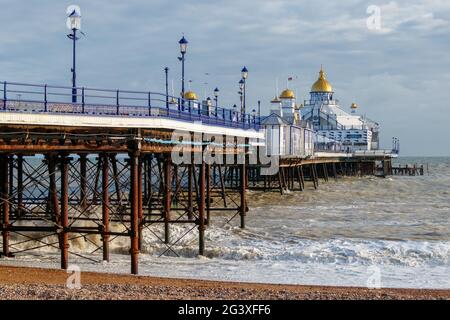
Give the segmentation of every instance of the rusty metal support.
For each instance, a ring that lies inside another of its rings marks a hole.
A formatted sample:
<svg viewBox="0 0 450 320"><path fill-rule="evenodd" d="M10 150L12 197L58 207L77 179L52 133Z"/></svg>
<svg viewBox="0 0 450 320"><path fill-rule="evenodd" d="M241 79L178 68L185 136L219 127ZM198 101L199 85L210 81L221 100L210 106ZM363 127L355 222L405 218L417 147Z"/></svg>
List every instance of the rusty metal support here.
<svg viewBox="0 0 450 320"><path fill-rule="evenodd" d="M130 219L131 225L131 230L130 234L131 246L130 252L131 256L131 274L138 274L138 266L139 244L139 216L138 207L139 197L138 186L140 178L138 174L139 158L139 154L138 150L131 150L130 155L130 191L131 199L130 197L131 207L131 215Z"/></svg>
<svg viewBox="0 0 450 320"><path fill-rule="evenodd" d="M211 179L210 171L211 169L211 165L207 163L205 166L205 170L206 170L205 174L206 184L206 225L209 226L210 222L210 217L211 209L210 211L211 205Z"/></svg>
<svg viewBox="0 0 450 320"><path fill-rule="evenodd" d="M222 172L222 167L219 163L218 167L220 183L221 191L221 195L223 200L224 206L224 208L227 208L227 204L225 188L224 174Z"/></svg>
<svg viewBox="0 0 450 320"><path fill-rule="evenodd" d="M2 210L2 222L3 226L2 230L3 250L2 255L7 257L10 256L9 246L10 234L8 228L10 223L9 216L10 212L9 197L9 161L7 155L1 155L1 160L0 164L1 168L0 170L1 178L1 194L2 206L1 204Z"/></svg>
<svg viewBox="0 0 450 320"><path fill-rule="evenodd" d="M121 204L122 196L121 191L119 178L117 164L116 154L112 154L110 155L111 165L112 169L114 178L115 191L117 198L119 204Z"/></svg>
<svg viewBox="0 0 450 320"><path fill-rule="evenodd" d="M164 169L164 213L163 211L164 217L164 239L166 244L170 243L170 225L169 223L170 219L171 201L172 203L171 190L172 183L171 178L172 178L171 169L171 158L170 154L166 154L164 158L163 171Z"/></svg>
<svg viewBox="0 0 450 320"><path fill-rule="evenodd" d="M146 200L147 208L147 212L150 216L152 213L152 201L153 193L152 174L152 156L150 155L146 155L145 159L147 170L147 196Z"/></svg>
<svg viewBox="0 0 450 320"><path fill-rule="evenodd" d="M9 166L9 192L8 190L9 198L9 215L10 213L10 216L13 211L14 194L14 155L10 155L8 156Z"/></svg>
<svg viewBox="0 0 450 320"><path fill-rule="evenodd" d="M328 168L327 163L323 163L322 165L323 171L324 181L327 182L328 182L329 178L328 180Z"/></svg>
<svg viewBox="0 0 450 320"><path fill-rule="evenodd" d="M242 162L240 165L240 206L239 210L240 218L240 226L242 229L245 228L245 220L247 209L246 191L247 181L246 175L247 171L246 165L247 159L247 153L248 147L245 147L244 152L244 154L242 158ZM247 137L244 144L248 145L248 138Z"/></svg>
<svg viewBox="0 0 450 320"><path fill-rule="evenodd" d="M19 154L17 157L17 216L21 218L23 211L24 207L23 200L23 189L24 191L23 182L23 161L24 163L23 155Z"/></svg>
<svg viewBox="0 0 450 320"><path fill-rule="evenodd" d="M303 188L302 179L300 171L300 168L302 167L298 166L296 167L295 168L296 174L299 187L299 190L301 191L305 190Z"/></svg>
<svg viewBox="0 0 450 320"><path fill-rule="evenodd" d="M92 203L95 204L96 204L99 198L99 194L98 190L100 177L101 169L101 161L99 157L97 157L96 174L95 173L94 186L94 190L92 199Z"/></svg>
<svg viewBox="0 0 450 320"><path fill-rule="evenodd" d="M200 166L199 175L199 202L198 206L199 216L199 228L198 226L199 232L199 255L204 255L205 241L204 243L205 223L205 203L206 197L205 193L206 185L206 165L204 157L204 153L202 153L202 161Z"/></svg>
<svg viewBox="0 0 450 320"><path fill-rule="evenodd" d="M102 154L101 158L102 166L102 217L103 231L102 229L103 259L105 261L109 261L109 238L110 240L109 231L109 222L110 218L109 207L109 163L107 154Z"/></svg>
<svg viewBox="0 0 450 320"><path fill-rule="evenodd" d="M338 180L338 176L336 167L336 163L334 163L332 164L333 176L336 182Z"/></svg>
<svg viewBox="0 0 450 320"><path fill-rule="evenodd" d="M143 207L143 183L142 185L143 179L143 161L142 157L139 157L138 162L139 162L138 171L138 178L139 176L138 183L138 205L139 227L138 229L139 233L139 249L140 251L142 247L143 235L143 224L144 220Z"/></svg>
<svg viewBox="0 0 450 320"><path fill-rule="evenodd" d="M60 154L61 178L61 214L60 237L61 261L61 269L68 269L68 251L69 247L68 238L68 232L67 232L69 217L69 180L68 167L70 159L68 158L66 154Z"/></svg>
<svg viewBox="0 0 450 320"><path fill-rule="evenodd" d="M187 165L188 173L188 200L187 198L188 202L187 206L188 208L187 214L188 220L192 220L193 218L193 183L194 165L192 161L190 162L192 163Z"/></svg>
<svg viewBox="0 0 450 320"><path fill-rule="evenodd" d="M318 180L316 168L315 164L312 164L310 165L311 177L313 181L314 189L317 189L318 187Z"/></svg>
<svg viewBox="0 0 450 320"><path fill-rule="evenodd" d="M79 155L80 167L80 204L82 209L85 210L87 207L87 155L85 154L81 154Z"/></svg>
<svg viewBox="0 0 450 320"><path fill-rule="evenodd" d="M51 205L52 211L52 220L60 225L61 223L61 218L59 202L58 195L58 191L56 183L56 156L52 154L46 156L46 160L48 168L49 176L49 201Z"/></svg>

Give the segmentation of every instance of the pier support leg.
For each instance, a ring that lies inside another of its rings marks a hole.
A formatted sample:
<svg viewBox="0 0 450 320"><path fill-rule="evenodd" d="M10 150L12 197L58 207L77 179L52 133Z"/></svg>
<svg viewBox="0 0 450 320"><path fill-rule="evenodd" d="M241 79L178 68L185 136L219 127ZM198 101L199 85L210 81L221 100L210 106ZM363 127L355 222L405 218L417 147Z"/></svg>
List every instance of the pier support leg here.
<svg viewBox="0 0 450 320"><path fill-rule="evenodd" d="M10 212L9 199L9 178L8 180L9 171L8 169L9 165L8 156L4 155L0 155L0 167L1 187L1 196L2 204L1 202L2 212L2 222L3 226L2 233L3 249L2 256L6 256L6 257L10 256L9 246L10 234L9 230L7 229L9 226L9 216Z"/></svg>
<svg viewBox="0 0 450 320"><path fill-rule="evenodd" d="M141 249L143 238L143 227L144 223L143 206L143 161L142 157L139 157L138 160L138 211L139 227L138 225L139 241L138 240L139 244L138 245L140 251Z"/></svg>
<svg viewBox="0 0 450 320"><path fill-rule="evenodd" d="M318 187L318 177L317 173L316 166L315 164L311 164L311 168L310 166L311 172L311 176L313 181L314 189L317 189Z"/></svg>
<svg viewBox="0 0 450 320"><path fill-rule="evenodd" d="M303 188L301 173L300 172L301 166L298 166L295 168L298 182L300 192L301 191L305 190Z"/></svg>
<svg viewBox="0 0 450 320"><path fill-rule="evenodd" d="M103 250L103 261L109 261L109 237L110 239L109 232L109 164L108 157L105 153L101 156L102 166L102 214L103 232L102 236Z"/></svg>
<svg viewBox="0 0 450 320"><path fill-rule="evenodd" d="M327 164L325 163L323 164L322 164L324 179L324 181L328 182L328 171Z"/></svg>
<svg viewBox="0 0 450 320"><path fill-rule="evenodd" d="M68 269L68 251L69 247L68 238L68 232L67 232L69 217L68 218L69 210L69 185L68 181L69 177L68 172L69 159L66 154L60 154L61 178L61 227L60 241L61 251L61 269Z"/></svg>
<svg viewBox="0 0 450 320"><path fill-rule="evenodd" d="M247 147L245 147L245 150L243 155L241 159L242 159L242 163L240 165L240 213L239 211L240 217L240 226L243 230L245 227L245 221L247 209L246 191L247 181L246 175L247 173L247 168L246 164L247 160ZM245 144L248 145L248 138L246 138Z"/></svg>
<svg viewBox="0 0 450 320"><path fill-rule="evenodd" d="M8 158L9 162L9 193L8 191L9 197L9 201L8 199L9 207L9 212L10 216L13 210L14 194L14 155L10 155Z"/></svg>
<svg viewBox="0 0 450 320"><path fill-rule="evenodd" d="M170 154L166 154L164 160L164 166L163 171L164 169L164 219L165 241L166 244L170 243L170 228L169 223L170 219L171 201L172 201L171 196L171 187L172 183L171 178L172 178L171 169L171 161Z"/></svg>
<svg viewBox="0 0 450 320"><path fill-rule="evenodd" d="M211 209L210 211L211 203L211 189L210 191L211 185L211 180L210 182L211 176L210 174L211 166L212 165L206 164L205 168L206 172L205 171L206 187L206 224L208 227L210 223L210 219Z"/></svg>
<svg viewBox="0 0 450 320"><path fill-rule="evenodd" d="M205 245L204 241L205 225L205 203L206 197L205 193L206 185L206 164L204 160L204 154L202 154L202 162L200 166L199 175L199 192L200 192L198 208L199 214L199 255L204 255L204 251Z"/></svg>
<svg viewBox="0 0 450 320"><path fill-rule="evenodd" d="M219 176L221 188L221 195L223 200L224 206L225 209L227 206L226 196L225 187L224 174L222 172L222 166L219 164L218 166Z"/></svg>
<svg viewBox="0 0 450 320"><path fill-rule="evenodd" d="M138 274L138 268L139 246L139 216L138 207L139 197L138 186L140 178L138 174L139 158L139 150L132 150L130 153L130 177L131 183L130 187L131 201L131 232L130 236L131 244L131 248L130 252L131 256L131 274Z"/></svg>
<svg viewBox="0 0 450 320"><path fill-rule="evenodd" d="M280 167L278 171L278 178L279 186L280 194L283 195L284 191L282 179L282 168Z"/></svg>
<svg viewBox="0 0 450 320"><path fill-rule="evenodd" d="M305 181L303 169L303 166L301 166L299 167L301 182L302 186L302 190L306 189L305 188Z"/></svg>
<svg viewBox="0 0 450 320"><path fill-rule="evenodd" d="M147 192L146 203L148 207L147 210L148 214L152 214L152 206L153 194L152 173L152 155L147 155L145 158L146 165L147 171L146 175L147 177Z"/></svg>
<svg viewBox="0 0 450 320"><path fill-rule="evenodd" d="M336 182L338 179L337 171L336 167L336 163L334 163L332 164L333 176Z"/></svg>
<svg viewBox="0 0 450 320"><path fill-rule="evenodd" d="M56 160L54 155L47 155L46 160L48 168L49 176L49 201L51 205L52 211L52 221L56 222L57 224L61 225L61 217L59 204L58 193L56 182Z"/></svg>
<svg viewBox="0 0 450 320"><path fill-rule="evenodd" d="M23 189L24 191L23 184L23 155L18 155L17 158L17 209L17 213L18 217L21 217L24 209L23 200Z"/></svg>
<svg viewBox="0 0 450 320"><path fill-rule="evenodd" d="M85 154L79 154L80 160L80 204L83 211L87 208L87 155Z"/></svg>
<svg viewBox="0 0 450 320"><path fill-rule="evenodd" d="M117 198L117 200L120 207L122 203L122 196L120 188L120 184L118 172L117 163L116 154L112 154L110 155L111 165L112 169L114 178L115 191Z"/></svg>
<svg viewBox="0 0 450 320"><path fill-rule="evenodd" d="M94 189L92 201L92 204L96 205L100 194L98 190L101 171L101 161L100 157L97 157L96 161L97 161L95 178L94 181Z"/></svg>
<svg viewBox="0 0 450 320"><path fill-rule="evenodd" d="M191 160L191 164L187 164L188 174L188 210L187 214L188 220L192 220L193 218L193 181L194 165L192 159Z"/></svg>

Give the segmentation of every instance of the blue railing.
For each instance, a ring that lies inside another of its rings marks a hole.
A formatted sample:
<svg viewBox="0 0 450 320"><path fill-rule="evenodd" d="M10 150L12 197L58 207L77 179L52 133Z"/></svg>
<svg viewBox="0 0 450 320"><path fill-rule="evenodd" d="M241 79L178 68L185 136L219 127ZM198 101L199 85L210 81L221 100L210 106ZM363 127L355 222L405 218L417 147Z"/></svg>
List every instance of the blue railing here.
<svg viewBox="0 0 450 320"><path fill-rule="evenodd" d="M260 129L260 117L255 114L245 114L235 110L223 108L203 102L188 100L155 92L150 92L123 90L98 89L83 87L76 88L76 94L72 94L73 87L30 84L8 82L0 82L0 109L4 112L47 113L81 114L99 116L156 117L160 117L192 122L200 122L204 124L245 129Z"/></svg>

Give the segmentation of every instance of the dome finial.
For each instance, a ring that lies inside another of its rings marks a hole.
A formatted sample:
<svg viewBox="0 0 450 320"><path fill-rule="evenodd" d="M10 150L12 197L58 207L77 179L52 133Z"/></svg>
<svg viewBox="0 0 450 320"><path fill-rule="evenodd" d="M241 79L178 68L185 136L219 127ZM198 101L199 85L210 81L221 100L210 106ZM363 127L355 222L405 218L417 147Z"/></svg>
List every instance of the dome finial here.
<svg viewBox="0 0 450 320"><path fill-rule="evenodd" d="M320 79L324 80L325 78L325 71L323 70L323 66L321 63L321 67L319 73L319 79Z"/></svg>

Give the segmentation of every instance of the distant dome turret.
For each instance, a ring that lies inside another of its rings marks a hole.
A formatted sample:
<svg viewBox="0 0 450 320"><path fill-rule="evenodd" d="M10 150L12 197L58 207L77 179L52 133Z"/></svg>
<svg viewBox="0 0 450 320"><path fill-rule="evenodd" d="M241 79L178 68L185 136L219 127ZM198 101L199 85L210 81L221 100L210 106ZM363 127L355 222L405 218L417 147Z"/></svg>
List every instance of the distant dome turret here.
<svg viewBox="0 0 450 320"><path fill-rule="evenodd" d="M198 100L197 97L196 93L192 91L188 91L184 94L184 98L187 100Z"/></svg>
<svg viewBox="0 0 450 320"><path fill-rule="evenodd" d="M295 95L293 91L289 89L286 89L281 93L280 98L281 99L295 99Z"/></svg>

